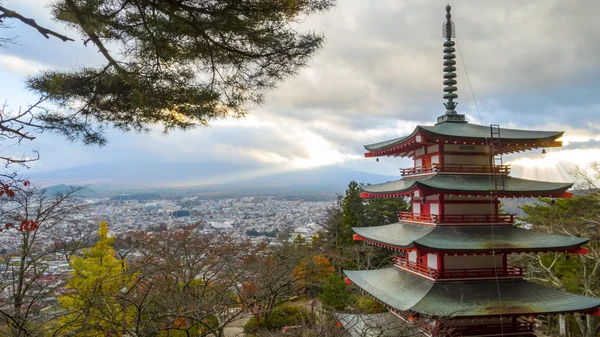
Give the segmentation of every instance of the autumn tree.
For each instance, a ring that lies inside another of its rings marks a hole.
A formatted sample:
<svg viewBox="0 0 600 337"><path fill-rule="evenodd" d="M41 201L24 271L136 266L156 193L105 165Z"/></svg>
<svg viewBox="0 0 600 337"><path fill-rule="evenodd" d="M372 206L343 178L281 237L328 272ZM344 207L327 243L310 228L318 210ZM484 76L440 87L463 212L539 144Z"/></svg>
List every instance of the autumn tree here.
<svg viewBox="0 0 600 337"><path fill-rule="evenodd" d="M3 247L0 257L0 291L3 295L0 299L0 335L21 336L40 335L48 331L55 317L52 309L55 292L60 290L64 284L62 280L66 272L58 270L51 270L50 262L65 262L86 243L92 231L86 223L76 218L77 214L84 209L85 205L74 196L79 188L70 188L55 194L50 194L46 190L33 187L26 181L23 187L13 185L7 193L6 184L2 184L0 195L0 217L4 222L0 228L0 234L5 242L17 243L12 247Z"/></svg>
<svg viewBox="0 0 600 337"><path fill-rule="evenodd" d="M85 45L97 49L104 59L104 64L97 66L84 66L68 71L47 71L28 80L27 86L59 109L41 112L39 119L45 127L85 143L104 143L104 129L110 126L124 131L145 130L155 124L163 124L165 131L173 129L187 129L226 117L243 117L249 104L263 102L263 92L303 67L324 41L324 37L313 32L301 33L296 30L296 24L307 16L326 10L334 5L334 0L220 0L216 1L136 0L60 0L52 3L52 14L56 20L75 29ZM31 17L0 6L0 20L29 25L48 38L53 37L66 41L76 39L39 26Z"/></svg>
<svg viewBox="0 0 600 337"><path fill-rule="evenodd" d="M308 292L312 290L316 290L321 287L327 277L333 273L334 269L329 260L321 254L311 256L304 258L295 266L293 271L300 290L306 290L308 296Z"/></svg>
<svg viewBox="0 0 600 337"><path fill-rule="evenodd" d="M55 333L62 335L81 336L102 336L108 334L124 334L133 323L133 308L129 307L122 297L133 289L137 277L135 273L128 273L126 261L115 256L115 251L111 244L115 238L109 236L106 222L101 222L98 234L98 241L93 247L84 250L83 255L74 257L69 264L72 270L72 274L67 283L66 287L67 293L58 299L62 308L65 312Z"/></svg>

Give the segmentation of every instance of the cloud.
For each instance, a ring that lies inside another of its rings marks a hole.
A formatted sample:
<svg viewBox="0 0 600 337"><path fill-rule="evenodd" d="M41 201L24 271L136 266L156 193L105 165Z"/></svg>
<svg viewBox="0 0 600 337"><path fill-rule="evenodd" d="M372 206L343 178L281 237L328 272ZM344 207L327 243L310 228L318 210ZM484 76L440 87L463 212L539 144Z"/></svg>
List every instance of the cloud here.
<svg viewBox="0 0 600 337"><path fill-rule="evenodd" d="M42 153L42 166L46 168L138 156L170 161L207 158L235 163L248 162L264 163L284 168L336 164L398 176L397 168L411 165L407 160L386 158L377 164L362 157L363 145L408 134L419 124L433 124L437 116L443 114L442 44L441 25L445 18L445 3L416 0L340 0L337 7L329 12L307 18L298 28L324 33L328 40L308 66L267 94L265 106L251 108L249 119L218 121L210 127L187 132L174 132L165 137L158 131L145 135L111 133L108 146L103 149L87 149L43 135L36 141ZM577 1L509 0L500 2L455 0L452 5L460 51L457 59L459 111L468 115L472 123L499 124L504 127L549 130L566 130L563 153L553 164L569 163L570 155L592 160L599 146L600 126L597 121L600 101L596 88L600 87L600 26L596 22L596 13L600 11L600 2L588 0ZM21 75L32 69L33 65L66 68L103 62L94 48L84 47L80 41L67 43L46 39L27 27L17 26L15 30L21 38L22 46L9 49L12 57L29 62L19 70ZM506 158L525 168L520 173L528 175L533 163L547 165L555 155L546 156L543 163L532 153ZM477 102L476 106L463 65L464 60ZM35 0L29 0L21 5L23 10L33 9ZM65 30L58 24L40 18L58 30ZM8 71L0 57L1 72ZM47 13L35 8L36 15Z"/></svg>
<svg viewBox="0 0 600 337"><path fill-rule="evenodd" d="M0 55L0 66L3 72L11 73L16 75L23 76L27 76L32 75L40 71L48 68L48 67L37 62L21 58L21 57L10 55Z"/></svg>

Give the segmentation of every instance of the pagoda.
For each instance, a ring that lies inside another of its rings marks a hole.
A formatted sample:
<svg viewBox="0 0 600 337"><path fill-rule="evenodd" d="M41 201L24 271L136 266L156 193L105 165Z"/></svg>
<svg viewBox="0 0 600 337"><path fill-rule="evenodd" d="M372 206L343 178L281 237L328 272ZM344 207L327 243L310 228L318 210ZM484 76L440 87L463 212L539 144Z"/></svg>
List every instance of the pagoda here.
<svg viewBox="0 0 600 337"><path fill-rule="evenodd" d="M367 157L391 156L413 158L414 167L401 169L402 179L386 183L362 186L362 198L409 198L412 211L398 213L399 222L383 226L354 228L354 239L393 250L396 254L393 267L375 270L345 271L347 283L353 284L401 318L414 323L427 321L421 328L425 334L433 335L445 330L450 335L474 336L533 335L534 318L539 316L572 313L600 314L600 299L564 292L526 281L523 268L509 265L507 261L508 254L559 252L586 255L588 239L549 234L516 227L514 214L500 214L499 198L539 197L568 198L573 195L567 191L573 184L529 180L510 177L510 166L502 163L501 155L542 148L560 147L563 132L522 130L501 128L497 125L486 126L469 123L457 110L454 28L450 13L451 7L447 5L443 49L445 114L437 118L436 125L418 126L410 135L365 146Z"/></svg>

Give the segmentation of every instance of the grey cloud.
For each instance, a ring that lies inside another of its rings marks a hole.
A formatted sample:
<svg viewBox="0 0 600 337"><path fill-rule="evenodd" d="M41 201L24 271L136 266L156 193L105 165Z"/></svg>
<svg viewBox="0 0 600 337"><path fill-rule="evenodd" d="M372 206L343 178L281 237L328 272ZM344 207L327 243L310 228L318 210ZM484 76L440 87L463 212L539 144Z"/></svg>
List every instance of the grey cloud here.
<svg viewBox="0 0 600 337"><path fill-rule="evenodd" d="M276 153L285 158L307 158L310 154L290 134L297 130L312 132L332 143L341 153L362 155L362 145L407 134L415 123L430 124L444 112L442 96L442 26L445 3L419 0L338 0L338 7L325 14L309 18L299 27L325 33L326 44L309 66L268 94L266 106L253 108L251 112L262 121L273 121L273 126L253 127L221 125L186 133L172 133L167 137L111 134L108 150L80 150L71 145L37 143L49 148L49 158L64 158L61 149L68 148L91 161L118 155L109 152L128 154L138 153L162 158L199 157L217 157L232 161L250 160L222 149L237 149L239 153L253 149ZM591 134L600 134L599 126L589 122L597 120L600 99L596 90L600 85L600 26L596 22L600 1L508 0L500 2L454 0L452 4L458 38L477 100L483 124L499 124L525 128L543 128L549 124L588 130ZM82 47L81 42L66 43L45 39L32 30L17 28L26 46L8 49L9 53L58 67L69 67L101 61L93 48ZM458 61L459 110L479 121L479 117L459 56ZM360 167L372 167L372 161L360 160L346 163ZM585 145L573 142L566 149ZM377 167L389 167L387 162Z"/></svg>
<svg viewBox="0 0 600 337"><path fill-rule="evenodd" d="M331 113L353 119L362 114L387 118L392 117L409 120L432 120L442 112L441 55L441 23L444 18L443 6L438 3L418 1L384 1L372 2L341 1L339 7L352 7L354 11L340 9L337 14L350 15L343 20L326 16L306 23L323 30L328 37L327 46L316 58L310 69L297 78L290 80L270 96L269 108L275 110L281 107L294 111L289 115L303 121L314 119L316 114L310 112L317 108L329 108ZM600 8L600 3L593 1L531 1L526 3L514 0L499 2L454 2L453 16L473 86L483 113L492 118L496 114L484 108L492 106L494 111L504 111L518 124L527 125L538 122L541 114L548 121L554 121L572 113L583 104L598 104L598 99L594 89L598 84L600 42L597 38L600 28L595 22L595 14ZM459 109L474 103L459 59ZM581 115L590 118L596 111L585 111ZM495 119L496 123L506 119Z"/></svg>
<svg viewBox="0 0 600 337"><path fill-rule="evenodd" d="M583 142L572 142L562 147L566 150L585 149L600 149L600 141L592 139L592 140L587 141Z"/></svg>

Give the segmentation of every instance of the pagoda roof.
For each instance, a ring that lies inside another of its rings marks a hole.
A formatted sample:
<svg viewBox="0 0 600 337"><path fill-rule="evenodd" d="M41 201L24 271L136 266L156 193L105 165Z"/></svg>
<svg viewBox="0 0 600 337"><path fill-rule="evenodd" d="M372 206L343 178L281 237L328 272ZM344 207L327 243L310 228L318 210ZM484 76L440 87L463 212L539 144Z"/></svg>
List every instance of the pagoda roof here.
<svg viewBox="0 0 600 337"><path fill-rule="evenodd" d="M417 126L411 134L401 137L364 146L369 153L365 156L393 155L389 152L401 147L411 151L415 145L420 147L428 140L434 144L433 139L437 139L438 143L440 138L467 142L468 144L475 143L485 143L491 136L490 127L476 124L472 124L465 122L457 122L448 121L430 126ZM500 128L500 137L498 141L505 145L510 144L514 147L520 145L520 149L514 148L507 148L500 152L507 153L539 147L547 147L560 146L563 144L554 142L563 135L564 131L543 131ZM415 139L418 134L424 135L426 141L417 142Z"/></svg>
<svg viewBox="0 0 600 337"><path fill-rule="evenodd" d="M461 225L455 226L428 226L401 222L393 224L373 227L353 227L354 232L365 239L394 248L404 249L416 247L421 250L428 251L459 252L488 252L492 250L499 252L559 251L571 250L576 249L587 243L589 239L533 231L512 226Z"/></svg>
<svg viewBox="0 0 600 337"><path fill-rule="evenodd" d="M492 176L484 175L464 175L442 174L438 174L430 176L418 178L407 178L385 183L361 186L361 189L365 192L360 195L365 198L380 197L396 197L411 194L418 189L423 191L425 195L436 194L440 192L447 194L470 194L474 195L489 194L490 191L494 191L496 186ZM554 197L560 197L574 184L570 183L561 183L530 180L505 176L500 176L496 178L504 181L499 183L499 195L510 196L516 196L537 197L541 196Z"/></svg>
<svg viewBox="0 0 600 337"><path fill-rule="evenodd" d="M600 307L600 299L573 294L542 286L523 280L456 281L450 282L436 282L397 268L392 267L387 269L356 271L344 271L348 278L357 286L389 307L399 311L411 311L427 315L439 317L468 317L506 315L533 315L592 311Z"/></svg>

